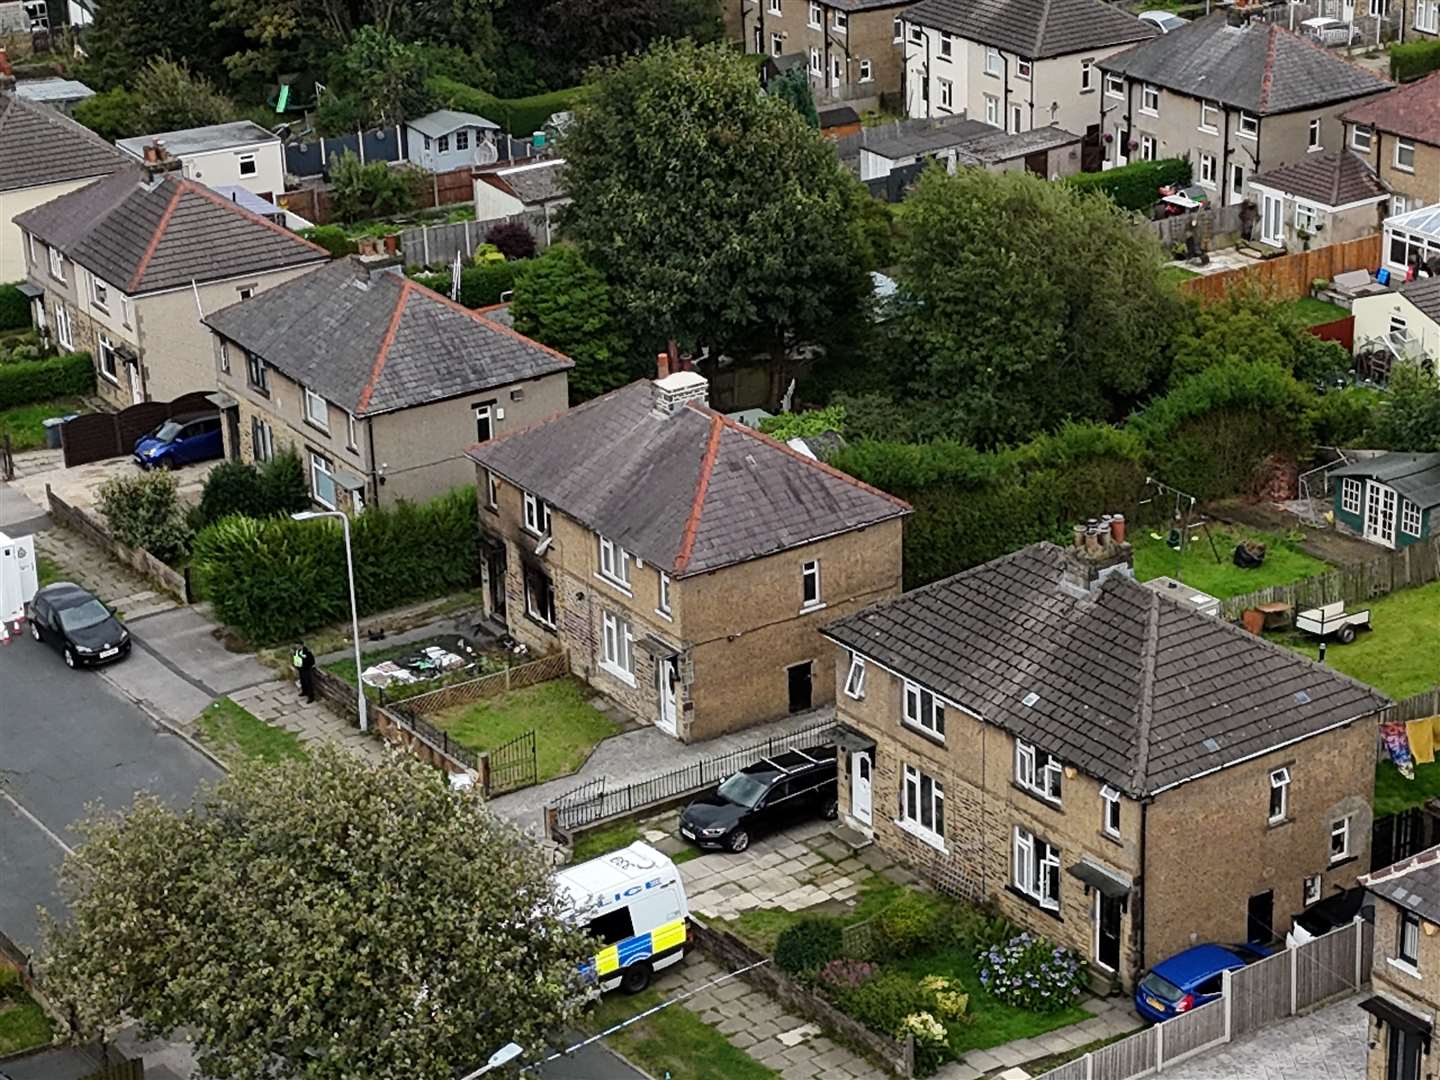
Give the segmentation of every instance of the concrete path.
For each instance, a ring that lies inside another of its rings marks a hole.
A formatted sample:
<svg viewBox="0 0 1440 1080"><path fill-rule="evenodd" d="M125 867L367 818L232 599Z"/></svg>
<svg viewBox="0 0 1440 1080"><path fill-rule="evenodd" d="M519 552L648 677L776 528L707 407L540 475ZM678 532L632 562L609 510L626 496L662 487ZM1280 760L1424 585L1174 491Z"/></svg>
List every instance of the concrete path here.
<svg viewBox="0 0 1440 1080"><path fill-rule="evenodd" d="M1354 996L1302 1016L1277 1022L1246 1039L1197 1056L1172 1069L1167 1067L1164 1074L1167 1080L1358 1080L1365 1076L1367 1052L1367 1017L1358 1007L1361 996Z"/></svg>
<svg viewBox="0 0 1440 1080"><path fill-rule="evenodd" d="M303 744L311 745L321 742L329 742L368 760L379 762L386 753L385 744L377 737L363 733L320 702L305 703L296 683L276 679L229 693L231 699L261 720L293 732Z"/></svg>

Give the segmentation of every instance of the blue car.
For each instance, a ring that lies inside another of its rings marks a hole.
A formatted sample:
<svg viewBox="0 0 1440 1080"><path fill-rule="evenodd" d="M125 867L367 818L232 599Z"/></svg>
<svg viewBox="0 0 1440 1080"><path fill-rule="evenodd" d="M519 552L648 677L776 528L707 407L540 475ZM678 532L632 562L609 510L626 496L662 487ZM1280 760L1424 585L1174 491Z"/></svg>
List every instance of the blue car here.
<svg viewBox="0 0 1440 1080"><path fill-rule="evenodd" d="M1272 951L1260 945L1202 944L1183 951L1157 964L1138 983L1134 995L1135 1009L1144 1019L1159 1023L1217 999L1221 993L1223 972L1240 969L1269 955Z"/></svg>
<svg viewBox="0 0 1440 1080"><path fill-rule="evenodd" d="M134 458L141 468L174 468L187 464L219 458L223 455L223 440L219 413L206 413L174 417L164 423L153 432L139 439L134 448Z"/></svg>

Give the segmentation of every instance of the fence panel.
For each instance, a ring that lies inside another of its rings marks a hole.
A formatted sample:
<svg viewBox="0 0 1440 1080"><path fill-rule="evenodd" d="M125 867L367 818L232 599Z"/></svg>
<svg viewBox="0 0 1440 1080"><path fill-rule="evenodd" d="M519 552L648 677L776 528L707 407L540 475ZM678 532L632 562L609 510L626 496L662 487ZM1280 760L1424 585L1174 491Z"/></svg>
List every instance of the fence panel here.
<svg viewBox="0 0 1440 1080"><path fill-rule="evenodd" d="M1149 1028L1093 1052L1091 1056L1093 1061L1092 1080L1129 1080L1155 1070L1157 1063L1157 1049L1155 1029Z"/></svg>
<svg viewBox="0 0 1440 1080"><path fill-rule="evenodd" d="M1290 975L1292 966L1288 949L1233 973L1231 978L1232 1038L1238 1038L1290 1014L1291 996Z"/></svg>
<svg viewBox="0 0 1440 1080"><path fill-rule="evenodd" d="M1086 1057L1081 1057L1037 1076L1034 1080L1089 1080Z"/></svg>
<svg viewBox="0 0 1440 1080"><path fill-rule="evenodd" d="M1295 1001L1297 1010L1304 1010L1328 998L1358 989L1355 976L1355 955L1359 933L1358 925L1352 924L1304 944L1296 950L1295 966Z"/></svg>
<svg viewBox="0 0 1440 1080"><path fill-rule="evenodd" d="M538 776L536 742L536 732L532 730L490 752L486 794L492 796L535 784Z"/></svg>
<svg viewBox="0 0 1440 1080"><path fill-rule="evenodd" d="M1163 1025L1163 1061L1166 1067L1177 1063L1184 1058L1225 1041L1225 1005L1223 1000L1216 1000L1172 1019Z"/></svg>
<svg viewBox="0 0 1440 1080"><path fill-rule="evenodd" d="M1314 280L1320 278L1333 279L1338 273L1380 265L1382 237L1378 234L1338 244L1334 244L1258 262L1251 266L1190 279L1180 283L1180 290L1208 301L1223 299L1233 288L1256 287L1274 293L1279 299L1291 299L1308 295Z"/></svg>
<svg viewBox="0 0 1440 1080"><path fill-rule="evenodd" d="M563 677L569 671L568 654L561 652L497 672L402 699L395 703L407 713L419 714L433 712L500 694L510 689L525 687Z"/></svg>
<svg viewBox="0 0 1440 1080"><path fill-rule="evenodd" d="M450 266L457 253L468 259L481 243L489 230L498 224L517 223L525 225L534 237L538 251L544 251L549 242L544 212L532 212L481 221L469 221L414 227L399 230L400 244L407 265Z"/></svg>

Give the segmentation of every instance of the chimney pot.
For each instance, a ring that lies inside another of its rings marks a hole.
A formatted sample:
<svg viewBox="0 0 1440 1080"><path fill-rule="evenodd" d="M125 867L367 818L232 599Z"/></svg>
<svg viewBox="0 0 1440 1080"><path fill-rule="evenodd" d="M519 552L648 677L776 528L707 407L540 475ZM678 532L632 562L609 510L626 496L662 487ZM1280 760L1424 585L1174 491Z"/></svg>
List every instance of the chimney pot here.
<svg viewBox="0 0 1440 1080"><path fill-rule="evenodd" d="M683 371L671 373L654 382L652 392L652 412L662 417L672 415L690 401L696 401L702 405L708 404L708 381L696 372Z"/></svg>
<svg viewBox="0 0 1440 1080"><path fill-rule="evenodd" d="M668 352L657 352L657 380L663 379L671 374L670 359Z"/></svg>

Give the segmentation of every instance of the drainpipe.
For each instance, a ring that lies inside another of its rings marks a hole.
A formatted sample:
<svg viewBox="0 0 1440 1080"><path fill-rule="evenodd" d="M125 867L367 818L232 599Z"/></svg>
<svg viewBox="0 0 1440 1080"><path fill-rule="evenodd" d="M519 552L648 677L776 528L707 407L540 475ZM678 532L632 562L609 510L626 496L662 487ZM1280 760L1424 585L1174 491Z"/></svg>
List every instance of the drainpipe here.
<svg viewBox="0 0 1440 1080"><path fill-rule="evenodd" d="M1228 108L1222 108L1222 151L1220 165L1221 174L1219 180L1220 203L1222 207L1230 203L1227 193L1233 195L1229 190L1231 179L1231 172L1229 164L1231 150L1230 141L1230 112Z"/></svg>
<svg viewBox="0 0 1440 1080"><path fill-rule="evenodd" d="M1136 941L1137 956L1132 971L1132 979L1136 978L1146 967L1145 923L1144 912L1148 879L1146 859L1147 854L1148 810L1151 799L1148 797L1141 800L1140 857L1139 890L1132 890L1132 901L1130 905L1130 913L1132 925L1132 933Z"/></svg>
<svg viewBox="0 0 1440 1080"><path fill-rule="evenodd" d="M368 473L372 482L374 497L374 502L377 508L380 504L380 480L376 466L373 421L373 417L366 417L365 422L368 447Z"/></svg>
<svg viewBox="0 0 1440 1080"><path fill-rule="evenodd" d="M1009 110L1009 85L1010 69L1008 55L1001 50L1002 68L1002 85L1001 130L1008 131Z"/></svg>

